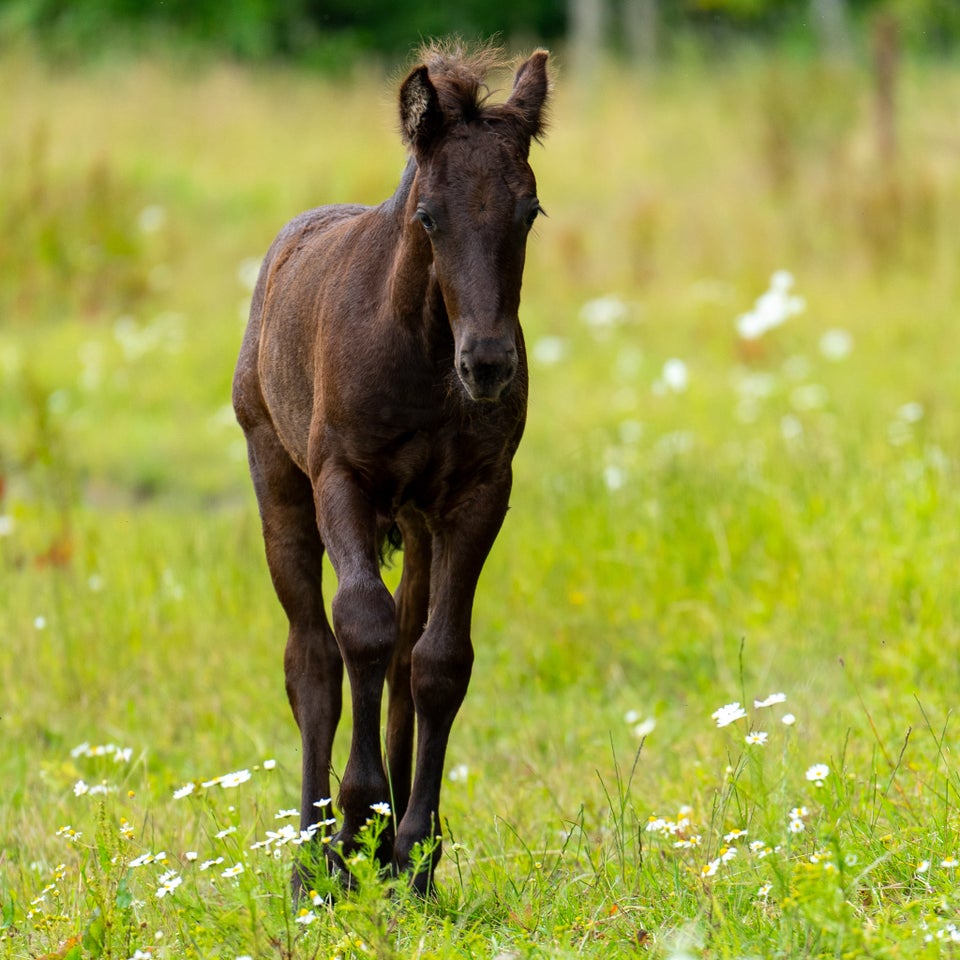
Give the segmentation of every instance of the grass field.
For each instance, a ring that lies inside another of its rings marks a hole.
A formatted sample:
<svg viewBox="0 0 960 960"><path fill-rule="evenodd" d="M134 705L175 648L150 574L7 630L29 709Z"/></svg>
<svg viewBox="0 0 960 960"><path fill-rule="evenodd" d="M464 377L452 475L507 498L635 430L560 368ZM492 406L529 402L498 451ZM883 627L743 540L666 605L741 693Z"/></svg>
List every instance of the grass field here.
<svg viewBox="0 0 960 960"><path fill-rule="evenodd" d="M868 71L748 54L723 65L693 62L650 78L609 70L590 87L559 73L549 137L533 156L545 210L528 252L522 315L533 362L529 428L516 462L513 508L483 576L474 617L474 681L451 740L443 812L447 836L435 900L416 902L358 861L356 890L295 908L287 895L299 782L299 740L282 691L283 617L268 580L240 434L228 405L230 380L255 267L280 224L301 209L337 199L376 202L391 193L403 164L390 79L371 71L338 83L288 71L152 61L57 72L26 52L0 59L0 645L0 955L15 958L316 958L935 957L960 954L960 782L955 758L960 622L960 380L952 369L960 350L960 71L936 64L905 64L898 95L898 156L881 163L875 145ZM349 718L344 717L335 764L342 771Z"/></svg>

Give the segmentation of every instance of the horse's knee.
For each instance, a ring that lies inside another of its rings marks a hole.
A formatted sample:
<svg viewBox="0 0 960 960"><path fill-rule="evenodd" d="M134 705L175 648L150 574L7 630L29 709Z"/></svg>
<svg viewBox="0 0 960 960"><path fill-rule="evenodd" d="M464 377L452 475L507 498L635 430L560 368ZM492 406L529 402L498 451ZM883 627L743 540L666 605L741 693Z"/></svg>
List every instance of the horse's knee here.
<svg viewBox="0 0 960 960"><path fill-rule="evenodd" d="M413 649L411 661L411 686L418 713L422 715L437 712L457 711L465 696L469 684L474 656L471 645L439 642L425 635Z"/></svg>
<svg viewBox="0 0 960 960"><path fill-rule="evenodd" d="M342 654L349 671L375 667L385 672L393 654L396 642L396 609L393 597L379 578L364 580L355 580L341 583L331 603L334 631Z"/></svg>

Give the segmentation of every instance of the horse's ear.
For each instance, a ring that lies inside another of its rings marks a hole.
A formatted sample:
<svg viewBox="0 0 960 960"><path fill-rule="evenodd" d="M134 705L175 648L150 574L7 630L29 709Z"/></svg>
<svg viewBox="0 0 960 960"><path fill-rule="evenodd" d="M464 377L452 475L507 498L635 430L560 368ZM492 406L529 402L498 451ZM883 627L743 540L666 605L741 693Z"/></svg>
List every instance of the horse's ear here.
<svg viewBox="0 0 960 960"><path fill-rule="evenodd" d="M519 66L515 76L513 89L507 103L516 109L520 115L530 137L539 138L545 130L545 106L549 91L549 82L547 72L548 51L538 50Z"/></svg>
<svg viewBox="0 0 960 960"><path fill-rule="evenodd" d="M423 152L442 129L443 117L436 90L430 79L428 69L424 64L413 70L402 83L399 96L401 127L404 141L412 146L415 152Z"/></svg>

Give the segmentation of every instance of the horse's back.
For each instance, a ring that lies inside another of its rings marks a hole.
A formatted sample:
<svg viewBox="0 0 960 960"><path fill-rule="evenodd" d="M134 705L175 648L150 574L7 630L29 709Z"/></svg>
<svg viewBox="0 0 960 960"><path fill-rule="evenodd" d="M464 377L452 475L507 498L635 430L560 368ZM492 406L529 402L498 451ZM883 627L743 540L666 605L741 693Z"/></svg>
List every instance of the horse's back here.
<svg viewBox="0 0 960 960"><path fill-rule="evenodd" d="M370 209L364 205L338 204L311 209L292 219L280 230L263 260L251 303L250 313L234 378L234 404L239 421L246 429L268 417L287 451L302 469L306 469L306 450L314 403L314 358L317 323L315 308L318 284L335 273L323 248L340 226Z"/></svg>

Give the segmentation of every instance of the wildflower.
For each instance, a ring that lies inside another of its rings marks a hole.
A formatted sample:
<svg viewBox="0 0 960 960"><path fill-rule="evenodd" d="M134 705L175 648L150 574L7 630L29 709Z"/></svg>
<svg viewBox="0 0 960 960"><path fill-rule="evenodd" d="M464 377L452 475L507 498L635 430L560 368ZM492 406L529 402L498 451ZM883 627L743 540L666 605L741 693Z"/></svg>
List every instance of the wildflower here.
<svg viewBox="0 0 960 960"><path fill-rule="evenodd" d="M251 773L247 769L242 770L227 774L220 778L220 784L224 789L235 787L251 779Z"/></svg>
<svg viewBox="0 0 960 960"><path fill-rule="evenodd" d="M676 358L671 358L664 363L661 375L654 388L660 393L668 391L676 393L684 392L688 388L689 378L687 366L683 360Z"/></svg>
<svg viewBox="0 0 960 960"><path fill-rule="evenodd" d="M47 622L45 617L41 615L37 615L34 620L34 625L35 629L40 630L46 629Z"/></svg>
<svg viewBox="0 0 960 960"><path fill-rule="evenodd" d="M805 829L805 825L803 821L799 819L790 819L788 826L789 833L795 834L802 833Z"/></svg>
<svg viewBox="0 0 960 960"><path fill-rule="evenodd" d="M733 702L718 709L711 714L712 719L714 719L718 728L724 727L732 723L737 720L747 716L746 712L741 706L739 702Z"/></svg>
<svg viewBox="0 0 960 960"><path fill-rule="evenodd" d="M702 866L701 871L701 876L704 878L711 877L716 874L721 862L721 858L717 858Z"/></svg>
<svg viewBox="0 0 960 960"><path fill-rule="evenodd" d="M9 515L4 514L0 514L0 537L6 537L11 535L15 526L13 518Z"/></svg>
<svg viewBox="0 0 960 960"><path fill-rule="evenodd" d="M125 817L121 817L119 831L121 836L126 839L132 839L135 834L133 826L129 823Z"/></svg>
<svg viewBox="0 0 960 960"><path fill-rule="evenodd" d="M628 315L628 307L617 295L608 295L588 301L582 307L580 313L581 320L597 334L602 335L627 319Z"/></svg>
<svg viewBox="0 0 960 960"><path fill-rule="evenodd" d="M323 808L331 804L331 798L328 797L314 802L313 803L314 806L322 809Z"/></svg>
<svg viewBox="0 0 960 960"><path fill-rule="evenodd" d="M622 489L627 481L627 475L622 467L615 465L609 465L603 470L604 482L608 490L615 491Z"/></svg>
<svg viewBox="0 0 960 960"><path fill-rule="evenodd" d="M782 693L775 693L768 695L764 700L754 700L754 707L760 709L784 702L786 699L786 694Z"/></svg>
<svg viewBox="0 0 960 960"><path fill-rule="evenodd" d="M277 762L275 759L268 759L263 762L262 766L264 770L271 770L275 769Z"/></svg>
<svg viewBox="0 0 960 960"><path fill-rule="evenodd" d="M201 871L205 871L214 866L218 865L224 861L224 858L222 856L214 859L210 859L205 861L201 863L199 868Z"/></svg>
<svg viewBox="0 0 960 960"><path fill-rule="evenodd" d="M699 846L702 841L702 835L695 835L687 838L676 841L675 840L674 847L680 849L690 849Z"/></svg>
<svg viewBox="0 0 960 960"><path fill-rule="evenodd" d="M791 713L787 713L781 718L781 722L785 725L789 726L793 725L796 721L795 716Z"/></svg>
<svg viewBox="0 0 960 960"><path fill-rule="evenodd" d="M734 829L734 830L724 835L724 842L729 843L742 837L746 836L748 832L747 829Z"/></svg>
<svg viewBox="0 0 960 960"><path fill-rule="evenodd" d="M812 766L807 770L805 775L807 780L815 783L817 787L822 786L824 779L829 775L829 767L825 764L819 763Z"/></svg>
<svg viewBox="0 0 960 960"><path fill-rule="evenodd" d="M82 779L77 781L73 788L74 795L79 797L88 793L90 788L88 786Z"/></svg>
<svg viewBox="0 0 960 960"><path fill-rule="evenodd" d="M772 884L768 882L762 885L758 890L756 895L758 899L766 900L772 890Z"/></svg>
<svg viewBox="0 0 960 960"><path fill-rule="evenodd" d="M182 878L174 871L169 871L159 878L159 886L157 890L156 896L161 899L165 896L172 893L182 882Z"/></svg>
<svg viewBox="0 0 960 960"><path fill-rule="evenodd" d="M768 738L768 734L765 732L759 731L751 731L745 738L745 742L749 745L766 745Z"/></svg>
<svg viewBox="0 0 960 960"><path fill-rule="evenodd" d="M533 359L543 365L554 365L562 361L567 353L567 342L563 338L555 336L542 336L533 344L532 355Z"/></svg>
<svg viewBox="0 0 960 960"><path fill-rule="evenodd" d="M184 855L185 859L190 862L196 861L198 858L198 853L195 851L186 851Z"/></svg>
<svg viewBox="0 0 960 960"><path fill-rule="evenodd" d="M762 859L769 855L774 851L762 840L755 840L748 845L751 852L757 855L758 859Z"/></svg>
<svg viewBox="0 0 960 960"><path fill-rule="evenodd" d="M240 874L245 871L242 863L237 863L221 872L221 876L226 878L238 876Z"/></svg>
<svg viewBox="0 0 960 960"><path fill-rule="evenodd" d="M196 784L193 782L189 782L173 792L173 799L181 799L192 794L196 788Z"/></svg>
<svg viewBox="0 0 960 960"><path fill-rule="evenodd" d="M284 819L299 816L299 810L292 808L290 809L283 809L279 810L274 819Z"/></svg>
<svg viewBox="0 0 960 960"><path fill-rule="evenodd" d="M726 863L736 858L738 852L737 848L733 846L721 848L720 857L721 862Z"/></svg>
<svg viewBox="0 0 960 960"><path fill-rule="evenodd" d="M778 270L771 276L769 289L756 300L752 310L738 317L736 324L737 332L743 340L756 340L769 330L779 326L792 316L803 312L806 305L804 299L789 292L795 280L787 270Z"/></svg>
<svg viewBox="0 0 960 960"><path fill-rule="evenodd" d="M462 763L454 766L449 772L448 777L452 782L464 782L468 779L469 773L469 769L467 765Z"/></svg>
<svg viewBox="0 0 960 960"><path fill-rule="evenodd" d="M791 808L789 815L791 819L800 819L809 816L809 810L804 806Z"/></svg>
<svg viewBox="0 0 960 960"><path fill-rule="evenodd" d="M166 212L165 208L157 204L150 204L142 209L137 218L137 225L140 231L147 234L155 233L162 229L166 220Z"/></svg>
<svg viewBox="0 0 960 960"><path fill-rule="evenodd" d="M218 832L215 836L216 839L223 839L231 834L236 832L237 828L236 826L230 826Z"/></svg>
<svg viewBox="0 0 960 960"><path fill-rule="evenodd" d="M389 803L382 801L373 804L369 807L377 814L383 816L390 816L391 810Z"/></svg>
<svg viewBox="0 0 960 960"><path fill-rule="evenodd" d="M65 825L57 830L55 835L66 839L71 842L77 842L82 835L82 833L73 829L71 825Z"/></svg>
<svg viewBox="0 0 960 960"><path fill-rule="evenodd" d="M930 860L922 860L917 866L915 871L916 875L921 875L925 873L929 870L930 866Z"/></svg>
<svg viewBox="0 0 960 960"><path fill-rule="evenodd" d="M648 718L636 724L633 728L633 735L639 739L642 739L652 733L656 725L654 718Z"/></svg>
<svg viewBox="0 0 960 960"><path fill-rule="evenodd" d="M853 337L848 331L838 328L833 328L826 331L819 340L819 348L822 355L827 359L835 362L845 359L851 352L853 348Z"/></svg>
<svg viewBox="0 0 960 960"><path fill-rule="evenodd" d="M898 417L903 421L907 423L915 423L920 421L923 417L925 412L923 404L915 401L904 404L898 409Z"/></svg>
<svg viewBox="0 0 960 960"><path fill-rule="evenodd" d="M950 856L941 861L940 866L944 868L951 869L956 868L960 863L956 857Z"/></svg>
<svg viewBox="0 0 960 960"><path fill-rule="evenodd" d="M306 908L301 908L295 920L296 923L306 926L318 919L317 914Z"/></svg>

